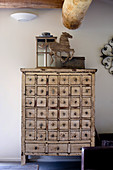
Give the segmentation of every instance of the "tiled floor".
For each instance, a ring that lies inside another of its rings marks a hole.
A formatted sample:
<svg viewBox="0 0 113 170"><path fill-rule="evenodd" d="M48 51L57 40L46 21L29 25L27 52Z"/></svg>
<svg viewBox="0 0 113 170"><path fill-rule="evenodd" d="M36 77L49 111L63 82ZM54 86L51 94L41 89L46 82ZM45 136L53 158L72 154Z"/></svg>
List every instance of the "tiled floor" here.
<svg viewBox="0 0 113 170"><path fill-rule="evenodd" d="M81 169L81 165L80 161L76 162L78 161L74 162L46 162L32 163L28 163L24 166L21 166L20 163L0 163L0 170L7 170L5 169L10 170L33 170L37 169L37 163L39 166L39 170L79 170Z"/></svg>

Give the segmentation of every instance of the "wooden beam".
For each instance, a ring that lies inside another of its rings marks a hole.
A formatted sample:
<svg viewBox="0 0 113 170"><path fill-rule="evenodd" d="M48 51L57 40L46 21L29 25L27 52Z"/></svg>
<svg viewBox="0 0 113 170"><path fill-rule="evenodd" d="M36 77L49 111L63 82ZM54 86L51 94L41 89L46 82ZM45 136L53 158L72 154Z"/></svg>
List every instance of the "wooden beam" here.
<svg viewBox="0 0 113 170"><path fill-rule="evenodd" d="M62 5L64 0L0 0L0 8L62 8Z"/></svg>

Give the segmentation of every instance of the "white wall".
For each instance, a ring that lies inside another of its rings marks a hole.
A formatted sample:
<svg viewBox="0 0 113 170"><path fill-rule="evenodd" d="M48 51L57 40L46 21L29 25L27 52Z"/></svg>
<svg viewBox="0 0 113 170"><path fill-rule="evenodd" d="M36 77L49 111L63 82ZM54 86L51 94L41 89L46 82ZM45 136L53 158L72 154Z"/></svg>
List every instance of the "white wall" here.
<svg viewBox="0 0 113 170"><path fill-rule="evenodd" d="M76 56L85 56L86 60L86 68L97 68L98 70L96 77L96 127L99 132L113 132L113 76L109 74L107 70L101 65L100 61L101 49L108 41L113 35L113 5L106 4L98 1L94 1L90 7L84 20L81 26L78 30L69 30L65 28L62 24L61 19L61 9L52 9L44 10L46 9L34 10L25 10L28 11L32 11L38 14L38 18L32 21L24 23L18 22L10 17L10 14L17 11L22 11L24 10L8 9L0 9L0 81L0 134L0 160L5 159L20 159L21 129L21 75L20 68L35 68L35 47L36 43L35 40L35 36L40 34L45 31L48 31L59 38L59 37L63 31L66 31L73 35L73 39L70 40L72 48L74 48L76 52L75 53Z"/></svg>

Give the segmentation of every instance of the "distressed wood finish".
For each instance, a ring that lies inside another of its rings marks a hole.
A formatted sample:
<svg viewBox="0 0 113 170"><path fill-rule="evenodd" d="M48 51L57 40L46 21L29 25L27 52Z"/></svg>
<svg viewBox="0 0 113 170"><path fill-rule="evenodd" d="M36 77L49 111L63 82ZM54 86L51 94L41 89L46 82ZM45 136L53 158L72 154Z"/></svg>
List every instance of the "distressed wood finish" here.
<svg viewBox="0 0 113 170"><path fill-rule="evenodd" d="M75 70L71 69L62 69L39 68L35 69L21 69L22 73L22 122L21 155L22 157L21 162L23 166L26 162L26 156L31 155L36 155L67 156L74 156L81 155L81 148L85 146L94 146L95 128L95 74L96 70L92 69L79 69Z"/></svg>
<svg viewBox="0 0 113 170"><path fill-rule="evenodd" d="M0 8L61 8L63 3L63 0L25 0L27 1L21 0L1 0L0 3Z"/></svg>

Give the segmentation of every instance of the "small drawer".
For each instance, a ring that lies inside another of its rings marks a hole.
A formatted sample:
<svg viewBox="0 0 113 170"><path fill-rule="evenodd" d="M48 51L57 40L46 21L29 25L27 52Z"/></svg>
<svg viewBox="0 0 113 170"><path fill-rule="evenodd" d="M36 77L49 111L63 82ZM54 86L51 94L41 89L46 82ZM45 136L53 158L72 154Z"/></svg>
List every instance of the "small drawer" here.
<svg viewBox="0 0 113 170"><path fill-rule="evenodd" d="M83 98L82 101L82 106L85 107L90 107L91 105L91 98Z"/></svg>
<svg viewBox="0 0 113 170"><path fill-rule="evenodd" d="M52 96L56 96L58 93L57 87L49 87L49 95Z"/></svg>
<svg viewBox="0 0 113 170"><path fill-rule="evenodd" d="M68 96L69 92L68 87L64 86L65 87L60 87L60 96Z"/></svg>
<svg viewBox="0 0 113 170"><path fill-rule="evenodd" d="M61 141L65 141L68 140L68 132L60 132L60 139Z"/></svg>
<svg viewBox="0 0 113 170"><path fill-rule="evenodd" d="M51 119L57 119L58 113L57 115L57 110L52 109L48 111L50 112L49 113L48 118Z"/></svg>
<svg viewBox="0 0 113 170"><path fill-rule="evenodd" d="M78 87L72 86L71 89L71 95L80 95L80 87Z"/></svg>
<svg viewBox="0 0 113 170"><path fill-rule="evenodd" d="M87 84L90 85L91 83L91 76L83 76L82 79L82 84L86 84L85 85Z"/></svg>
<svg viewBox="0 0 113 170"><path fill-rule="evenodd" d="M48 106L51 107L57 107L57 98L49 98L49 101Z"/></svg>
<svg viewBox="0 0 113 170"><path fill-rule="evenodd" d="M74 118L79 118L80 116L80 110L78 109L71 109L71 119Z"/></svg>
<svg viewBox="0 0 113 170"><path fill-rule="evenodd" d="M75 84L73 85L80 84L80 76L70 76L69 80L70 84Z"/></svg>
<svg viewBox="0 0 113 170"><path fill-rule="evenodd" d="M77 140L80 140L80 132L76 131L78 132L74 131L72 132L70 132L70 140L75 140L73 141Z"/></svg>
<svg viewBox="0 0 113 170"><path fill-rule="evenodd" d="M26 95L29 96L34 96L35 94L35 87L26 87Z"/></svg>
<svg viewBox="0 0 113 170"><path fill-rule="evenodd" d="M39 152L40 153L44 153L46 149L45 144L26 144L26 152L33 153L34 152L35 153Z"/></svg>
<svg viewBox="0 0 113 170"><path fill-rule="evenodd" d="M57 130L57 121L48 121L48 129L51 130Z"/></svg>
<svg viewBox="0 0 113 170"><path fill-rule="evenodd" d="M85 144L71 144L70 149L71 147L71 153L81 153L82 152L82 148L85 147L90 147L90 143L88 144L89 143Z"/></svg>
<svg viewBox="0 0 113 170"><path fill-rule="evenodd" d="M34 131L28 131L27 129L26 134L26 140L34 140L35 136L35 135Z"/></svg>
<svg viewBox="0 0 113 170"><path fill-rule="evenodd" d="M91 127L91 121L89 120L82 120L82 129L90 129Z"/></svg>
<svg viewBox="0 0 113 170"><path fill-rule="evenodd" d="M43 85L46 84L46 76L38 76L37 82L39 85Z"/></svg>
<svg viewBox="0 0 113 170"><path fill-rule="evenodd" d="M91 87L83 87L83 90L82 95L85 96L91 96Z"/></svg>
<svg viewBox="0 0 113 170"><path fill-rule="evenodd" d="M49 133L49 140L57 140L57 132L52 131L50 132Z"/></svg>
<svg viewBox="0 0 113 170"><path fill-rule="evenodd" d="M54 85L58 83L57 76L49 76L49 80L48 83L53 85L54 83Z"/></svg>
<svg viewBox="0 0 113 170"><path fill-rule="evenodd" d="M65 109L61 110L60 111L60 119L64 119L69 117L68 110L63 110Z"/></svg>
<svg viewBox="0 0 113 170"><path fill-rule="evenodd" d="M35 128L35 121L33 120L26 120L26 127L27 129L30 128L32 129Z"/></svg>
<svg viewBox="0 0 113 170"><path fill-rule="evenodd" d="M80 99L76 97L72 97L70 103L71 107L79 107L80 105Z"/></svg>
<svg viewBox="0 0 113 170"><path fill-rule="evenodd" d="M82 113L82 117L89 118L91 117L91 109L84 109L83 107Z"/></svg>
<svg viewBox="0 0 113 170"><path fill-rule="evenodd" d="M80 126L79 120L71 120L71 129L78 129Z"/></svg>
<svg viewBox="0 0 113 170"><path fill-rule="evenodd" d="M44 107L46 107L46 98L37 98L37 106Z"/></svg>
<svg viewBox="0 0 113 170"><path fill-rule="evenodd" d="M91 135L90 131L82 131L82 140L90 140L91 136Z"/></svg>
<svg viewBox="0 0 113 170"><path fill-rule="evenodd" d="M46 128L46 121L40 120L38 120L37 123L37 129L41 130L45 130Z"/></svg>
<svg viewBox="0 0 113 170"><path fill-rule="evenodd" d="M69 128L68 123L68 121L59 121L59 127L61 130L65 130Z"/></svg>
<svg viewBox="0 0 113 170"><path fill-rule="evenodd" d="M26 118L34 118L35 116L35 109L26 109Z"/></svg>
<svg viewBox="0 0 113 170"><path fill-rule="evenodd" d="M60 107L68 107L69 106L68 102L68 98L60 98Z"/></svg>
<svg viewBox="0 0 113 170"><path fill-rule="evenodd" d="M44 131L38 131L37 134L37 140L41 141L45 141L46 139L46 132Z"/></svg>
<svg viewBox="0 0 113 170"><path fill-rule="evenodd" d="M60 76L60 84L64 84L62 85L67 84L69 83L69 79L68 81L69 77L67 76Z"/></svg>
<svg viewBox="0 0 113 170"><path fill-rule="evenodd" d="M37 94L40 96L46 96L46 87L37 87Z"/></svg>
<svg viewBox="0 0 113 170"><path fill-rule="evenodd" d="M35 99L33 98L26 98L26 102L25 103L26 107L29 106L30 107L34 107L35 101Z"/></svg>
<svg viewBox="0 0 113 170"><path fill-rule="evenodd" d="M26 84L29 85L34 85L35 83L35 76L26 76Z"/></svg>
<svg viewBox="0 0 113 170"><path fill-rule="evenodd" d="M38 109L37 112L37 116L38 118L42 118L45 119L46 117L46 113L48 112L44 109Z"/></svg>
<svg viewBox="0 0 113 170"><path fill-rule="evenodd" d="M49 152L52 153L67 153L68 149L67 151L68 146L67 148L68 145L66 144L49 144Z"/></svg>

